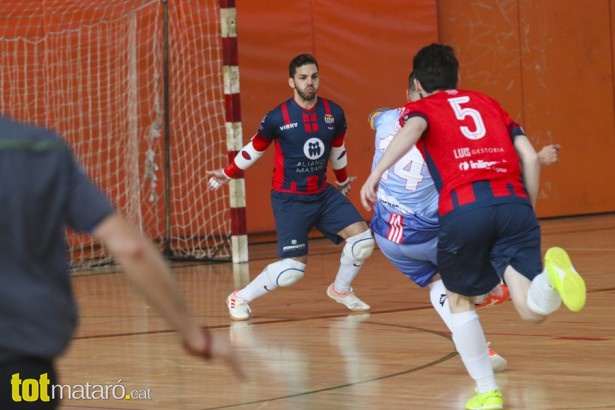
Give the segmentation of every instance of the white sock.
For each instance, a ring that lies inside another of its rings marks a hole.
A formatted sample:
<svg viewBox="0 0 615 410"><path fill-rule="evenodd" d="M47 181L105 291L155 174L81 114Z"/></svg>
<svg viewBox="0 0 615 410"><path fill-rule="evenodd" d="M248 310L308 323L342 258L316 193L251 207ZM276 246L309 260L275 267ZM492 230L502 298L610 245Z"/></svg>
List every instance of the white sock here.
<svg viewBox="0 0 615 410"><path fill-rule="evenodd" d="M345 293L350 290L351 284L354 279L357 275L364 261L358 261L357 259L349 257L343 251L340 260L340 266L334 282L334 290L340 293Z"/></svg>
<svg viewBox="0 0 615 410"><path fill-rule="evenodd" d="M270 280L269 276L266 271L267 267L253 280L245 287L237 292L236 295L243 299L247 302L251 302L256 299L278 288L278 286L275 281Z"/></svg>
<svg viewBox="0 0 615 410"><path fill-rule="evenodd" d="M494 389L498 389L488 352L488 347L479 318L475 311L471 310L466 312L451 314L451 325L455 346L468 372L476 383L478 393L484 393Z"/></svg>
<svg viewBox="0 0 615 410"><path fill-rule="evenodd" d="M552 288L549 281L547 273L543 272L532 280L527 295L527 303L529 308L534 312L543 315L549 315L555 311L560 307L562 302L559 293Z"/></svg>
<svg viewBox="0 0 615 410"><path fill-rule="evenodd" d="M430 290L430 298L432 305L447 327L452 334L451 325L451 314L448 299L446 293L446 289L441 279L436 281L431 283L428 286Z"/></svg>

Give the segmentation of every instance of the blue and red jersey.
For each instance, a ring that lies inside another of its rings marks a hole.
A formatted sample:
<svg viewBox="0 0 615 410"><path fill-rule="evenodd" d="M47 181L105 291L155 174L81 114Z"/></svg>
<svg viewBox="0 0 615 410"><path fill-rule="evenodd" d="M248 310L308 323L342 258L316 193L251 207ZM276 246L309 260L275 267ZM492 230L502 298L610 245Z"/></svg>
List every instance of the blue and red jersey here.
<svg viewBox="0 0 615 410"><path fill-rule="evenodd" d="M338 147L343 145L347 127L344 111L339 105L327 99L318 97L316 105L307 111L295 102L293 98L287 100L265 115L261 122L259 129L252 139L253 144L259 151L263 151L270 143L275 142L275 155L272 185L273 191L306 194L313 194L321 191L329 185L326 177L327 167L332 147ZM335 172L341 182L345 178Z"/></svg>
<svg viewBox="0 0 615 410"><path fill-rule="evenodd" d="M427 128L417 145L426 161L436 187L440 193L439 212L440 217L460 207L474 207L506 202L530 202L522 180L519 158L513 144L514 138L519 135L524 135L524 131L501 107L499 103L490 97L477 92L458 90L447 90L438 92L420 100L406 104L400 118L402 126L410 117L421 116L427 123Z"/></svg>

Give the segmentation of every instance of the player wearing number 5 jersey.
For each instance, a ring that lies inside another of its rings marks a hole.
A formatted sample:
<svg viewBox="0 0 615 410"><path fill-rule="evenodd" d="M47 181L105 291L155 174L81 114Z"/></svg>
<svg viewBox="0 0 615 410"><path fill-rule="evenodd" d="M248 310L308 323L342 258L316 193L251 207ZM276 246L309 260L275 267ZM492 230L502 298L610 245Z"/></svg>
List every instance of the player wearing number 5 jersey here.
<svg viewBox="0 0 615 410"><path fill-rule="evenodd" d="M512 143L516 136L525 137L523 129L507 115L494 100L487 96L476 92L457 90L444 90L421 101L421 108L408 103L402 114L402 122L415 117L426 119L429 123L429 129L418 143L418 147L427 159L429 168L440 194L439 215L443 218L454 209L463 208L464 212L475 208L502 203L528 203L529 197L522 180L518 157ZM527 187L531 190L537 191L537 177L535 183ZM429 121L436 117L439 121Z"/></svg>
<svg viewBox="0 0 615 410"><path fill-rule="evenodd" d="M437 238L439 226L438 215L438 194L426 164L419 150L414 146L389 169L384 172L378 186L377 194L378 200L373 208L374 214L371 221L371 227L379 248L397 269L420 287L428 287L432 305L450 331L450 311L445 288L439 276L437 268ZM403 109L380 108L369 115L370 126L375 132L375 150L372 169L376 166L393 137L401 127L399 119ZM477 308L502 303L508 299L509 294L506 286L500 282L489 294L477 299L475 303ZM538 153L541 165L549 165L557 162L557 147L547 146ZM488 351L494 371L503 371L507 365L507 361L490 347ZM413 88L413 74L409 80L409 99L414 100L420 99Z"/></svg>
<svg viewBox="0 0 615 410"><path fill-rule="evenodd" d="M465 366L477 386L477 394L466 403L466 410L503 409L503 398L494 376L487 352L487 344L474 304L475 297L487 292L503 279L508 286L513 304L522 319L530 322L541 323L564 303L571 311L579 312L585 304L586 292L583 280L575 270L566 252L560 248L552 248L546 251L544 272L542 266L540 228L533 208L538 192L540 164L539 157L521 128L493 99L481 93L457 89L459 64L452 48L441 44L432 44L421 49L413 59L414 86L420 99L405 105L400 120L402 125L361 189L361 201L367 210L377 202L377 189L381 176L414 145L421 150L439 193L438 267L447 292L451 314L451 328L453 340Z"/></svg>
<svg viewBox="0 0 615 410"><path fill-rule="evenodd" d="M399 271L419 286L428 288L432 305L450 331L451 315L444 285L438 274L437 261L437 238L439 229L438 212L438 194L421 153L416 147L412 147L391 168L384 172L378 186L378 200L373 208L374 214L370 223L376 242L383 253ZM400 128L399 118L403 109L380 109L371 114L369 119L370 125L375 131L375 151L372 168L376 166L389 143ZM483 306L502 303L508 299L508 291L504 284L498 284L483 301ZM507 365L507 361L490 347L488 352L494 371L503 371ZM413 96L412 82L410 82L409 97Z"/></svg>
<svg viewBox="0 0 615 410"><path fill-rule="evenodd" d="M251 140L228 165L224 170L208 171L210 188L216 189L257 161L271 144L275 145L275 162L272 181L271 199L278 238L278 255L280 260L269 265L247 286L230 294L226 300L230 316L232 320L249 320L251 311L248 303L280 287L291 286L303 277L307 261L309 232L315 227L336 244L346 240L335 281L325 290L328 296L352 311L368 311L371 307L354 295L351 284L364 262L370 255L375 245L371 232L360 214L345 196L354 178L347 175L347 158L344 142L347 128L344 110L332 101L317 96L319 81L318 65L313 55L303 54L294 58L289 65L289 85L294 91L293 97L279 105L264 117L258 130ZM336 177L339 190L327 182L326 172L330 162Z"/></svg>

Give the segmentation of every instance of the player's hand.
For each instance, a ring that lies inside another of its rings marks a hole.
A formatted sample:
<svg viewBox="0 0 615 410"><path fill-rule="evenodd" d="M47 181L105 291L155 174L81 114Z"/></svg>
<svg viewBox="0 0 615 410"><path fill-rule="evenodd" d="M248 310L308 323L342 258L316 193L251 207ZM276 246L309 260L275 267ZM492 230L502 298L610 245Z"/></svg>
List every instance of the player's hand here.
<svg viewBox="0 0 615 410"><path fill-rule="evenodd" d="M377 201L377 189L379 182L379 178L376 178L372 173L370 175L362 187L360 193L361 202L365 209L365 210L370 211L372 210L374 205Z"/></svg>
<svg viewBox="0 0 615 410"><path fill-rule="evenodd" d="M209 177L208 183L209 187L209 190L217 190L223 185L229 182L230 178L226 176L222 170L218 170L206 171L206 176Z"/></svg>
<svg viewBox="0 0 615 410"><path fill-rule="evenodd" d="M206 360L221 358L225 360L228 366L232 369L236 376L242 380L246 380L246 375L244 371L238 355L231 343L225 336L210 332L207 328L202 327L202 337L197 339L193 338L184 342L184 349L190 354L196 357Z"/></svg>
<svg viewBox="0 0 615 410"><path fill-rule="evenodd" d="M539 158L541 165L548 166L559 162L559 151L562 147L558 144L551 144L543 147L538 153Z"/></svg>
<svg viewBox="0 0 615 410"><path fill-rule="evenodd" d="M357 178L356 176L350 176L345 183L341 184L338 182L336 182L337 188L344 196L348 196L347 195L349 191L350 193L351 185Z"/></svg>

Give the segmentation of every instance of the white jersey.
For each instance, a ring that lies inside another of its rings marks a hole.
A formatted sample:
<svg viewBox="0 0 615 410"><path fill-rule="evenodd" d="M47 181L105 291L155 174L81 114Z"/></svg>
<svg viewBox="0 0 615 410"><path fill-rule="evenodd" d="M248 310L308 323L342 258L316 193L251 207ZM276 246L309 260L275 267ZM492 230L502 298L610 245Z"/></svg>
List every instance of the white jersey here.
<svg viewBox="0 0 615 410"><path fill-rule="evenodd" d="M377 234L397 243L422 243L436 236L439 227L438 220L438 194L431 176L420 151L414 146L398 161L388 170L384 172L380 181L377 193L378 201L374 209L375 213L371 223L372 230ZM383 112L374 119L375 139L375 151L372 168L378 163L391 140L400 128L399 117L402 109L396 109Z"/></svg>

